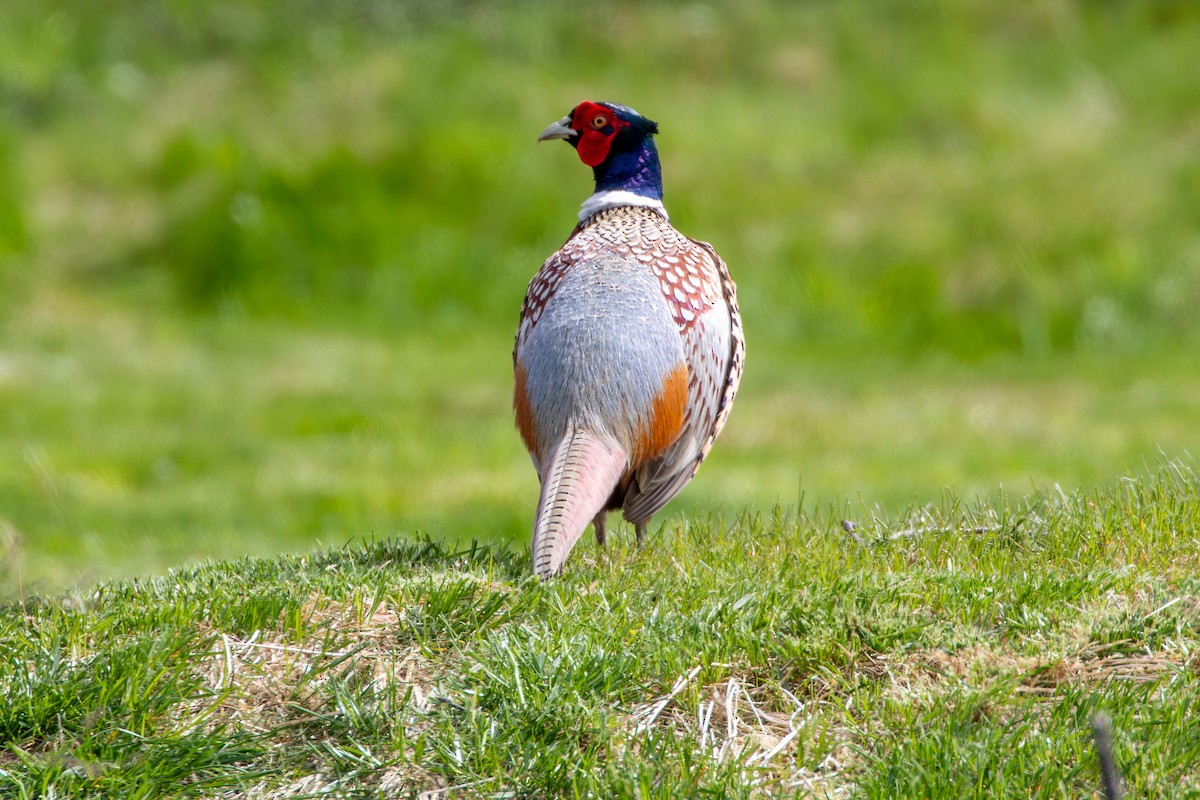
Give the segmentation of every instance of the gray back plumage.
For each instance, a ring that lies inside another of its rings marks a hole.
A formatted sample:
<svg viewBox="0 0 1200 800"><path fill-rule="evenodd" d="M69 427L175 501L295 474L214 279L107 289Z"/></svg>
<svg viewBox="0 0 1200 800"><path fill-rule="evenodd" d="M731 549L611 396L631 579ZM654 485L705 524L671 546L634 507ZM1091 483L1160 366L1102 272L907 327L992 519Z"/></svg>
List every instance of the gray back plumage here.
<svg viewBox="0 0 1200 800"><path fill-rule="evenodd" d="M567 270L521 344L520 355L525 372L528 400L545 448L552 447L572 422L610 438L632 453L636 433L643 427L666 375L684 360L683 346L654 275L639 262L608 253L602 253Z"/></svg>

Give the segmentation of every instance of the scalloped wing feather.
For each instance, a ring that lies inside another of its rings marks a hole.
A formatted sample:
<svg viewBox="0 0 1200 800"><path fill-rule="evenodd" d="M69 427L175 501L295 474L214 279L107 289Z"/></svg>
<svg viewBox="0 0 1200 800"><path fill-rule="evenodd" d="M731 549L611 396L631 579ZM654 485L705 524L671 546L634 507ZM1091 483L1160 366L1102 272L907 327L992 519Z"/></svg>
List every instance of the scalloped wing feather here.
<svg viewBox="0 0 1200 800"><path fill-rule="evenodd" d="M709 244L689 239L693 247L684 252L676 265L664 259L663 263L668 269L663 285L664 293L678 316L689 372L688 409L680 437L662 456L640 466L626 495L623 510L626 519L636 523L646 521L676 496L695 475L727 420L738 388L744 363L745 343L735 285L724 262Z"/></svg>

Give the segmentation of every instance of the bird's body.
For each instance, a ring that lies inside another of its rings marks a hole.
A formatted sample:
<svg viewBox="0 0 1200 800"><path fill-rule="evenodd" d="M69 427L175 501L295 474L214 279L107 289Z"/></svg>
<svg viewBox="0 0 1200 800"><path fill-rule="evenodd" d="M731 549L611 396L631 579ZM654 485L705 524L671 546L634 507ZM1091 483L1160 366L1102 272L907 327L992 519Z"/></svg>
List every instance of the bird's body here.
<svg viewBox="0 0 1200 800"><path fill-rule="evenodd" d="M594 522L598 541L603 543L605 513L619 507L641 536L647 521L692 479L724 423L735 396L744 358L744 344L735 288L724 263L709 245L688 238L672 228L662 204L658 160L650 135L657 127L621 105L585 103L543 134L543 138L567 138L596 172L597 191L585 204L574 233L533 278L526 293L514 351L514 406L519 430L543 484L534 523L533 552L535 572L544 579L557 573L588 522ZM600 120L609 124L608 144L592 142L567 122L602 133Z"/></svg>

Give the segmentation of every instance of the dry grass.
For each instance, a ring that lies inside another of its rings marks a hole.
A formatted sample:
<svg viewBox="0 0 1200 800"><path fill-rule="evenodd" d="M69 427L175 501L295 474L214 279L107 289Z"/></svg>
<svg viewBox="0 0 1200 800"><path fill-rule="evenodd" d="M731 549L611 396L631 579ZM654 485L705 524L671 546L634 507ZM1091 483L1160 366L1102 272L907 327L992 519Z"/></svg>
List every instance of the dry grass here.
<svg viewBox="0 0 1200 800"><path fill-rule="evenodd" d="M837 797L854 791L853 775L867 720L847 718L850 697L822 682L823 690L802 699L784 687L761 682L753 674L741 673L701 686L694 684L702 669L699 665L677 679L670 692L632 708L623 729L626 757L635 757L639 747L652 737L667 736L694 743L695 751L718 765L737 764L754 797L778 797L800 791L815 797ZM1173 678L1200 674L1200 653L1103 654L1128 642L1114 642L1071 656L1021 656L1004 647L977 646L952 652L936 649L892 655L874 654L854 666L853 674L884 686L881 702L898 700L926 705L941 703L952 689L967 687L985 691L994 684L1014 683L1012 696L1051 701L1065 690L1086 686L1099 689L1113 682L1163 683L1166 692ZM813 770L798 766L797 751L820 728L829 751ZM998 718L1030 712L998 707L991 710Z"/></svg>
<svg viewBox="0 0 1200 800"><path fill-rule="evenodd" d="M750 674L732 674L723 680L699 686L693 684L703 669L699 665L677 679L669 693L634 707L622 728L627 757L635 757L640 747L653 737L666 736L694 743L695 751L719 766L735 764L742 775L743 784L754 788L753 797L771 797L803 790L819 797L836 797L851 788L841 777L851 754L844 745L835 745L813 770L799 767L795 755L801 738L812 738L815 726L820 722L827 700L801 699L783 686L761 684ZM731 665L713 664L716 669Z"/></svg>
<svg viewBox="0 0 1200 800"><path fill-rule="evenodd" d="M271 738L276 749L296 748L305 739L311 745L313 724L327 715L339 713L329 685L334 681L349 682L361 691L405 698L396 725L404 727L408 735L420 735L435 692L435 674L420 645L399 645L395 637L405 612L384 601L372 608L313 595L300 611L306 636L299 644L283 619L275 631L256 631L245 638L214 630L212 640L216 645L209 658L196 664L208 696L178 708L179 727L230 727ZM257 800L337 794L343 785L343 779L316 770L281 785L275 780L221 797ZM444 784L439 777L414 765L384 767L370 779L384 795L420 786L430 790Z"/></svg>
<svg viewBox="0 0 1200 800"><path fill-rule="evenodd" d="M1112 681L1152 682L1187 671L1195 672L1200 666L1198 655L1164 654L1048 657L1044 656L1022 656L1003 649L975 647L952 653L936 650L908 653L895 657L881 655L872 658L872 670L887 682L896 696L927 697L932 694L940 694L948 683L970 684L981 688L1002 680L1017 680L1019 693L1052 697L1062 688L1083 685L1100 686Z"/></svg>

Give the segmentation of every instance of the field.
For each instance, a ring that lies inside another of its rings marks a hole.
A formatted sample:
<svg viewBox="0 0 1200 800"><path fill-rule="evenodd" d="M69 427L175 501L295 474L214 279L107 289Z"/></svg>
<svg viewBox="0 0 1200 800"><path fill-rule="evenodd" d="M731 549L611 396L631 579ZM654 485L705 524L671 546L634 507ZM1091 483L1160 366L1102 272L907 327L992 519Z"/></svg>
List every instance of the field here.
<svg viewBox="0 0 1200 800"><path fill-rule="evenodd" d="M300 550L373 536L421 532L443 541L495 540L525 545L536 481L511 426L509 349L526 280L567 233L590 178L566 146L534 146L536 132L582 97L617 97L660 119L669 208L681 229L716 243L738 278L750 347L746 386L716 457L667 515L785 505L903 507L958 496L1096 487L1190 452L1200 408L1195 308L1200 307L1200 171L1196 158L1200 85L1189 66L1197 18L1186 4L1112 8L1061 3L1036 8L769 4L570 10L565 6L213 3L180 3L157 15L129 2L102 13L81 2L47 16L40 3L17 0L0 12L1 163L0 167L0 510L6 593L50 592L203 559Z"/></svg>
<svg viewBox="0 0 1200 800"><path fill-rule="evenodd" d="M621 540L602 554L578 547L563 578L544 584L531 577L529 556L482 546L448 549L435 542L388 539L296 557L224 563L107 586L76 602L29 602L0 618L0 636L12 657L0 663L6 703L0 711L0 789L7 797L416 797L770 797L1099 797L1100 776L1088 720L1097 711L1111 718L1115 759L1134 797L1185 798L1200 792L1200 743L1191 714L1200 698L1200 568L1194 533L1200 522L1200 476L1178 465L1103 492L1074 496L1049 495L986 505L947 505L885 520L858 519L851 536L836 517L798 516L776 508L734 519L692 518L656 533L640 551Z"/></svg>
<svg viewBox="0 0 1200 800"><path fill-rule="evenodd" d="M11 0L0 7L0 594L7 694L27 698L5 713L0 789L16 796L159 796L188 775L188 791L318 792L360 769L368 797L391 775L422 788L675 796L707 787L742 793L856 792L864 796L1058 796L1097 788L1086 715L1099 706L1113 717L1119 756L1138 795L1195 791L1196 742L1176 714L1196 697L1196 450L1200 415L1200 80L1194 67L1200 15L1190 3L907 3L519 4L184 0L161 5ZM591 178L567 146L534 144L535 134L582 99L618 99L657 120L672 222L717 247L737 278L748 338L747 374L729 425L697 479L655 522L647 548L634 553L623 529L607 555L583 540L559 585L524 584L536 481L510 413L512 331L528 277L569 232ZM237 709L261 688L230 672L257 651L313 655L320 692L255 660L276 706ZM721 759L701 755L749 704L700 719L707 698L740 686L770 722L769 740L733 736ZM532 712L560 682L570 708L562 741L581 761L534 749ZM404 680L358 679L325 657L359 648ZM631 734L682 676L688 680L649 726ZM325 731L321 754L283 730ZM170 671L125 673L134 666L179 657ZM481 673L507 689L477 698ZM1041 784L1017 772L1058 763ZM814 722L788 740L802 706ZM630 628L617 651L606 635Z"/></svg>

